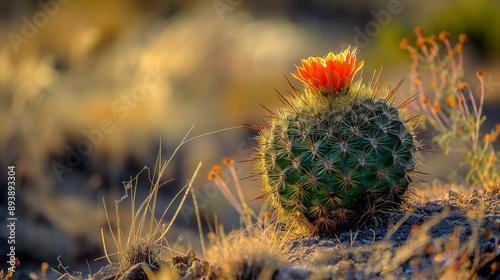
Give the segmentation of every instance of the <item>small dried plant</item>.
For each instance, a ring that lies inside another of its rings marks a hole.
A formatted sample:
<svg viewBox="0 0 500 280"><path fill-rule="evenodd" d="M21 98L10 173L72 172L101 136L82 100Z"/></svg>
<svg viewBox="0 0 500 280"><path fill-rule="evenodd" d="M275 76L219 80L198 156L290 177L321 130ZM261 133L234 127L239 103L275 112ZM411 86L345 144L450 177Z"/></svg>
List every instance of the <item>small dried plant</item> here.
<svg viewBox="0 0 500 280"><path fill-rule="evenodd" d="M277 230L274 220L265 206L257 213L249 206L241 187L238 177L238 166L232 158L227 157L222 160L223 166L215 165L208 175L208 179L214 182L225 197L240 216L240 228L226 233L223 226L217 223L217 215L215 224L208 235L209 245L206 256L214 266L212 275L216 275L218 279L269 279L274 275L279 267L288 266L279 257L280 250L288 238L289 232L282 232ZM237 196L231 191L233 183Z"/></svg>
<svg viewBox="0 0 500 280"><path fill-rule="evenodd" d="M222 161L227 168L229 172L230 176L234 182L238 195L238 199L233 195L228 186L222 175L223 169L221 165L215 165L209 173L208 178L209 180L214 182L222 193L231 204L234 208L239 214L241 218L242 225L247 227L251 227L253 223L252 217L258 219L253 210L249 207L246 201L237 176L234 159L227 157L225 157Z"/></svg>
<svg viewBox="0 0 500 280"><path fill-rule="evenodd" d="M175 264L186 260L186 257L175 258L173 253L179 253L172 248L167 240L166 235L171 228L189 194L195 195L192 191L193 183L203 163L200 162L188 183L183 187L167 206L158 220L155 215L158 204L158 189L172 180L162 182L166 169L179 149L185 144L200 137L218 132L212 132L189 138L187 138L193 127L189 131L168 160L162 161L160 149L153 174L145 167L138 175L125 184L126 195L122 199L115 201L116 215L116 230L112 227L106 207L104 207L111 235L117 252L113 254L108 254L103 231L101 230L103 237L103 244L105 256L112 267L114 264L109 256L117 256L117 276L122 274L128 269L133 269L135 265L141 265L145 273L153 273L143 266L151 265L156 269L161 269L164 276L172 272L184 274L186 269ZM143 171L147 171L151 186L149 194L137 208L136 197L138 185L138 177ZM126 199L130 199L131 218L130 227L123 229L120 221L119 204ZM182 199L173 216L169 221L165 223L166 214L177 198L182 195ZM167 262L163 255L163 251L170 251L171 261ZM194 251L191 259L195 260Z"/></svg>
<svg viewBox="0 0 500 280"><path fill-rule="evenodd" d="M496 152L492 143L497 141L500 130L500 124L496 124L495 128L489 133L483 133L480 129L487 117L483 115L483 108L485 97L484 72L480 70L476 73L480 83L480 91L478 97L464 80L464 72L463 45L467 40L467 36L463 34L458 35L458 42L452 47L449 33L445 31L440 32L437 36L433 34L425 38L423 28L415 27L415 32L417 39L415 45L411 45L408 39L403 38L400 43L400 47L409 51L412 60L411 69L411 92L418 91L421 95L420 102L413 103L417 110L423 114L428 122L439 133L432 139L444 149L445 155L456 150L465 156L464 164L470 165L470 169L466 178L467 182L476 185L482 184L488 191L497 192L500 188L500 165L498 159L500 154Z"/></svg>
<svg viewBox="0 0 500 280"><path fill-rule="evenodd" d="M237 166L233 158L225 157L222 161L224 166L216 165L212 168L208 175L209 181L213 181L227 200L229 201L231 205L238 213L240 217L240 228L232 232L227 236L222 227L216 223L209 234L209 238L212 249L216 247L216 255L218 254L217 250L225 246L224 242L234 238L235 235L240 235L244 234L248 237L256 238L255 237L264 238L276 230L270 220L270 212L265 210L265 205L258 214L249 206L239 182ZM233 182L237 192L238 200L233 193L230 186ZM209 256L210 259L215 256Z"/></svg>

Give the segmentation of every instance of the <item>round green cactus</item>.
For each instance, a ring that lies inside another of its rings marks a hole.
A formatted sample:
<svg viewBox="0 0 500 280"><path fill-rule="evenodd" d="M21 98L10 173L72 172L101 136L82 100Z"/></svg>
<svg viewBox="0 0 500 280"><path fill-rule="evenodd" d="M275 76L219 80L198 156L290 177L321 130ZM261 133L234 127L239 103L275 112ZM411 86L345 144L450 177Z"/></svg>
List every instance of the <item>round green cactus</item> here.
<svg viewBox="0 0 500 280"><path fill-rule="evenodd" d="M389 101L394 93L383 89L367 88L360 82L328 92L309 87L302 93L294 89L290 97L282 99L287 106L275 112L268 127L262 129L257 139L256 170L260 177L261 185L271 206L276 210L278 219L303 232L310 232L324 235L336 230L350 228L369 213L396 208L403 201L405 192L416 182L416 156L419 146L413 134L413 129L402 118L400 110Z"/></svg>

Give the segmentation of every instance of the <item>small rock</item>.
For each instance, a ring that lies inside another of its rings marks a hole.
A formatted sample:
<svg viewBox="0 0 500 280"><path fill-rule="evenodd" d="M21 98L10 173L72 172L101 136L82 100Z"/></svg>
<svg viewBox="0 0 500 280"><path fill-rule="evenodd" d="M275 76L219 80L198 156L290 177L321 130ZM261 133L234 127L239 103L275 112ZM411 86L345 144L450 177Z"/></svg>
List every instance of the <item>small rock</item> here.
<svg viewBox="0 0 500 280"><path fill-rule="evenodd" d="M121 280L148 280L148 278L144 270L143 269L143 265L148 267L153 271L159 271L157 270L159 269L152 265L150 265L143 263L138 263L128 269L123 275L120 279Z"/></svg>
<svg viewBox="0 0 500 280"><path fill-rule="evenodd" d="M275 274L272 279L275 280L304 280L309 278L310 272L301 269L285 267L280 267Z"/></svg>
<svg viewBox="0 0 500 280"><path fill-rule="evenodd" d="M444 207L440 205L433 202L428 202L423 208L425 212L429 212L430 213L434 212L438 212L442 210L443 208Z"/></svg>
<svg viewBox="0 0 500 280"><path fill-rule="evenodd" d="M423 213L424 211L423 207L419 205L415 205L415 213Z"/></svg>

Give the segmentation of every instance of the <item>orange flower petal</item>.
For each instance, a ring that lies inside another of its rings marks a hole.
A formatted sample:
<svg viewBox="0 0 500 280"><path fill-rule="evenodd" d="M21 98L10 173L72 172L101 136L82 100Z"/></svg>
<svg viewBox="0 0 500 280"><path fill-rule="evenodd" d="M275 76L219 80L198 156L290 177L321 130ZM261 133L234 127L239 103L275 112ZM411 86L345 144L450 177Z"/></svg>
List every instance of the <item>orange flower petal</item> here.
<svg viewBox="0 0 500 280"><path fill-rule="evenodd" d="M301 76L297 74L292 74L294 77L300 80L305 83L307 83L307 80L305 79Z"/></svg>
<svg viewBox="0 0 500 280"><path fill-rule="evenodd" d="M318 71L323 71L322 63L319 61L316 60L312 62L311 67L311 76L316 77L318 76Z"/></svg>
<svg viewBox="0 0 500 280"><path fill-rule="evenodd" d="M348 84L349 78L350 77L344 76L346 77L342 77L339 81L338 84L338 88L342 88L346 86Z"/></svg>
<svg viewBox="0 0 500 280"><path fill-rule="evenodd" d="M319 89L321 83L320 82L317 78L312 77L308 79L308 83L314 87L318 88Z"/></svg>
<svg viewBox="0 0 500 280"><path fill-rule="evenodd" d="M331 52L326 56L325 60L330 61L334 61L338 58Z"/></svg>
<svg viewBox="0 0 500 280"><path fill-rule="evenodd" d="M303 69L299 67L297 67L297 70L302 78L301 80L305 82L307 82L307 81L310 77L310 75Z"/></svg>
<svg viewBox="0 0 500 280"><path fill-rule="evenodd" d="M324 57L310 57L307 59L301 61L303 67L296 67L299 74L293 76L305 83L307 86L320 92L335 93L342 88L349 87L356 72L360 70L363 65L363 62L356 64L356 50L351 51L352 50L349 48L336 55L330 52Z"/></svg>
<svg viewBox="0 0 500 280"><path fill-rule="evenodd" d="M312 59L310 58L306 60L302 60L302 62L303 68L306 72L311 73L311 67Z"/></svg>
<svg viewBox="0 0 500 280"><path fill-rule="evenodd" d="M332 60L328 60L324 63L326 64L325 72L327 73L333 70L334 70L334 61Z"/></svg>
<svg viewBox="0 0 500 280"><path fill-rule="evenodd" d="M355 72L356 72L362 68L364 64L364 61L360 61L362 62L359 62L354 71Z"/></svg>
<svg viewBox="0 0 500 280"><path fill-rule="evenodd" d="M349 46L341 55L342 55L341 61L346 61L346 58L349 52L350 48Z"/></svg>
<svg viewBox="0 0 500 280"><path fill-rule="evenodd" d="M322 85L326 85L327 83L327 79L326 74L324 70L324 66L319 64L316 66L316 70L317 76L320 81Z"/></svg>
<svg viewBox="0 0 500 280"><path fill-rule="evenodd" d="M334 70L335 68L338 72L340 69L342 64L340 60L336 60L335 62L334 60Z"/></svg>
<svg viewBox="0 0 500 280"><path fill-rule="evenodd" d="M339 73L334 70L333 70L327 73L327 79L330 84L336 89L338 89L338 82L340 78L340 77Z"/></svg>

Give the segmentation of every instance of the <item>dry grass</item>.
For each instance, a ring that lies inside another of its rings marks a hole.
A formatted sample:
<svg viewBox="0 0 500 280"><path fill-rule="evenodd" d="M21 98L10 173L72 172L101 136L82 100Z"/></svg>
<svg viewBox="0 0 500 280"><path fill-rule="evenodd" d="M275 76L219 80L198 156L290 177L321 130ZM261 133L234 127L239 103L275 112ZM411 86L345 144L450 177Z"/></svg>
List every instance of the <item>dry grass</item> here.
<svg viewBox="0 0 500 280"><path fill-rule="evenodd" d="M109 245L105 241L104 230L101 231L105 256L109 263L109 270L102 273L98 276L94 275L94 279L112 274L120 276L137 264L145 264L158 270L163 267L172 268L174 261L166 261L163 256L164 252L168 252L172 258L178 253L169 244L166 235L172 227L175 220L192 189L194 180L198 176L202 163L199 163L190 180L172 200L164 210L160 218L155 217L159 189L171 180L164 181L164 173L179 149L185 144L200 137L223 131L228 129L211 132L187 139L193 127L191 128L168 160L162 161L160 148L154 170L144 168L140 173L125 184L125 196L115 202L115 215L116 225L112 225L107 207L103 198L104 209L114 247L113 252L109 251ZM151 184L149 195L138 205L136 200L138 185L138 178L143 172L147 172ZM120 215L120 204L128 200L130 204L130 218L132 222L129 227L123 228ZM178 197L182 198L172 218L166 223L164 219ZM60 274L60 278L83 279L80 274L75 275L69 273L61 263L59 268L65 272Z"/></svg>

